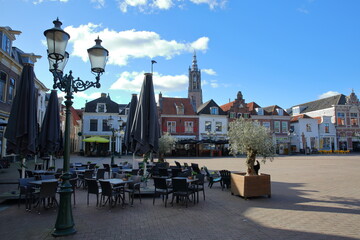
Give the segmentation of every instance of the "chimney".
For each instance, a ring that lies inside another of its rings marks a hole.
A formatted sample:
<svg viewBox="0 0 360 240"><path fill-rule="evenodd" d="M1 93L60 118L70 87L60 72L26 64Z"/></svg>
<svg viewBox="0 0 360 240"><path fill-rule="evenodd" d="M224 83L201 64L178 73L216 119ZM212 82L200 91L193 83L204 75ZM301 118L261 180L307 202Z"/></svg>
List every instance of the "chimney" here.
<svg viewBox="0 0 360 240"><path fill-rule="evenodd" d="M101 97L104 98L108 97L107 96L107 94L105 93L101 93Z"/></svg>

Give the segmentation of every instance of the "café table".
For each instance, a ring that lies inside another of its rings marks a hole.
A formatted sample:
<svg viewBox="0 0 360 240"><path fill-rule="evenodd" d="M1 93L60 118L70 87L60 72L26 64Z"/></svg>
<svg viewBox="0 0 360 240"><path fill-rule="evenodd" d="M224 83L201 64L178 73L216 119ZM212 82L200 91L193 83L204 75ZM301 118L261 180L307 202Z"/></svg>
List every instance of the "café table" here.
<svg viewBox="0 0 360 240"><path fill-rule="evenodd" d="M39 175L48 174L48 175L55 174L55 171L40 170L34 170L31 172L35 175Z"/></svg>
<svg viewBox="0 0 360 240"><path fill-rule="evenodd" d="M112 184L113 189L119 188L120 189L122 190L122 197L120 194L120 197L122 201L122 205L125 205L125 187L124 187L125 184L133 182L132 180L126 180L114 178L110 178L112 179L104 179L100 181L105 181L110 182L111 186ZM120 186L124 186L123 187L120 188Z"/></svg>

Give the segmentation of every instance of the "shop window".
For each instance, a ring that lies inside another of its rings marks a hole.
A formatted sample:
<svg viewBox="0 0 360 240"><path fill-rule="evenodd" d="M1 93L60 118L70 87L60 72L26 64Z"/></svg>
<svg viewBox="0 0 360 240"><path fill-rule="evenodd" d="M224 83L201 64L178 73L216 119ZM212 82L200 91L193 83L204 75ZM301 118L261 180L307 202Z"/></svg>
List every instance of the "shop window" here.
<svg viewBox="0 0 360 240"><path fill-rule="evenodd" d="M167 121L167 132L172 133L176 133L176 122L174 121Z"/></svg>
<svg viewBox="0 0 360 240"><path fill-rule="evenodd" d="M96 119L90 119L90 131L97 131L98 127L97 124L98 126L98 120Z"/></svg>
<svg viewBox="0 0 360 240"><path fill-rule="evenodd" d="M337 124L340 125L345 125L345 113L343 113L339 112L338 114L337 112Z"/></svg>

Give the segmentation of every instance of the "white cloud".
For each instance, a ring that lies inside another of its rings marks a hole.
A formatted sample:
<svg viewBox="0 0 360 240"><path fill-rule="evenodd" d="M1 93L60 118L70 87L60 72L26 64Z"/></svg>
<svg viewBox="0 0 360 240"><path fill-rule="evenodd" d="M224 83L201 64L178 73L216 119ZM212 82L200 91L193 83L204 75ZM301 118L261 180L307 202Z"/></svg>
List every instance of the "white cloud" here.
<svg viewBox="0 0 360 240"><path fill-rule="evenodd" d="M209 37L202 37L192 42L178 42L175 40L167 40L161 39L161 36L155 32L145 31L136 31L135 29L118 32L107 28L101 30L101 25L97 25L89 22L87 25L81 25L77 27L70 26L63 29L71 35L70 42L73 43L73 51L70 55L80 57L83 61L87 61L88 59L87 49L95 44L94 40L99 36L103 41L102 45L109 50L109 55L108 64L118 65L120 66L127 65L129 59L134 58L146 58L163 57L167 59L170 59L185 52L191 52L195 50L207 51L208 47Z"/></svg>
<svg viewBox="0 0 360 240"><path fill-rule="evenodd" d="M228 0L118 0L118 4L119 8L123 13L127 12L129 7L133 7L138 9L141 12L151 12L154 10L167 10L173 7L185 8L184 7L184 3L188 2L199 5L200 4L206 4L208 5L210 9L220 8L224 8Z"/></svg>
<svg viewBox="0 0 360 240"><path fill-rule="evenodd" d="M307 8L300 7L302 8L298 8L297 11L304 14L309 14L310 13L309 10L305 9Z"/></svg>
<svg viewBox="0 0 360 240"><path fill-rule="evenodd" d="M340 94L339 92L333 91L329 91L327 92L322 94L317 98L321 99L333 96Z"/></svg>
<svg viewBox="0 0 360 240"><path fill-rule="evenodd" d="M32 2L34 3L32 4L36 4L34 5L39 4L40 4L44 2L50 2L48 1L55 2L64 2L65 3L69 1L70 0L36 0Z"/></svg>
<svg viewBox="0 0 360 240"><path fill-rule="evenodd" d="M182 91L187 89L188 81L188 75L177 75L173 76L169 75L162 75L154 71L153 76L153 80L154 88L155 92L163 92L161 93L171 92ZM110 90L124 90L132 92L140 92L144 77L144 72L128 72L126 71L121 73L120 77L111 85Z"/></svg>
<svg viewBox="0 0 360 240"><path fill-rule="evenodd" d="M95 8L98 8L99 9L104 7L105 5L105 0L91 0L92 3L95 3Z"/></svg>
<svg viewBox="0 0 360 240"><path fill-rule="evenodd" d="M214 76L218 74L212 69L202 69L200 70L208 75L211 75Z"/></svg>
<svg viewBox="0 0 360 240"><path fill-rule="evenodd" d="M75 97L80 98L91 100L97 99L97 98L101 97L101 92L96 92L89 94L89 95L83 92L76 92L78 93L74 93Z"/></svg>
<svg viewBox="0 0 360 240"><path fill-rule="evenodd" d="M219 86L218 82L216 81L218 80L211 80L210 82L210 86L213 88L218 88Z"/></svg>

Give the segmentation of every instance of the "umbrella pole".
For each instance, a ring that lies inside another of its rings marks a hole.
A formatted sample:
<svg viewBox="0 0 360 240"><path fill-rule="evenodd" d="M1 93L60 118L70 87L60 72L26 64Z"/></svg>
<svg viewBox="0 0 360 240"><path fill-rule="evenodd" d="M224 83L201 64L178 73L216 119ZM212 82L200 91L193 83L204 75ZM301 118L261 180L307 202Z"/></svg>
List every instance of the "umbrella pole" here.
<svg viewBox="0 0 360 240"><path fill-rule="evenodd" d="M49 162L49 167L52 167L53 165L53 155L50 155Z"/></svg>
<svg viewBox="0 0 360 240"><path fill-rule="evenodd" d="M132 166L134 170L135 168L135 151L133 154L133 159Z"/></svg>
<svg viewBox="0 0 360 240"><path fill-rule="evenodd" d="M23 158L22 161L21 167L22 165L21 170L21 178L25 178L25 158Z"/></svg>

